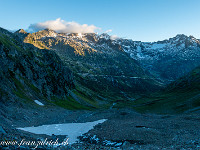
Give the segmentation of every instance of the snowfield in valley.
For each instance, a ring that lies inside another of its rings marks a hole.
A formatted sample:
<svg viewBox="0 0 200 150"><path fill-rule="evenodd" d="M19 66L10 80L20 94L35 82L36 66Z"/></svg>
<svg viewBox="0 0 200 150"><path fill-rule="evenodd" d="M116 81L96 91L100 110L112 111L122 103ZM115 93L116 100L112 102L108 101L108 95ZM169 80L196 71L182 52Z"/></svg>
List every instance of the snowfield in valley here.
<svg viewBox="0 0 200 150"><path fill-rule="evenodd" d="M60 124L44 125L36 127L32 127L18 128L18 129L22 130L36 134L43 134L50 135L50 136L54 134L55 135L66 135L68 139L69 137L68 143L71 144L75 143L77 141L77 137L82 135L82 134L86 133L90 130L93 129L94 126L100 123L102 123L106 121L106 119L101 119L103 120L93 121L95 122L78 123L72 123Z"/></svg>

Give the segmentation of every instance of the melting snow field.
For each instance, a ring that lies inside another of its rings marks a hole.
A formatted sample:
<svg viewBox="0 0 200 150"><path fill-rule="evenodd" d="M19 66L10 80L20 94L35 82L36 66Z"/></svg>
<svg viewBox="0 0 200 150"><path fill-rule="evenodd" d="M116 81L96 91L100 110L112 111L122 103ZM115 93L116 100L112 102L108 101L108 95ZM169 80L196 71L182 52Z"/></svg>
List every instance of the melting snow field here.
<svg viewBox="0 0 200 150"><path fill-rule="evenodd" d="M77 137L82 135L82 134L86 133L90 130L93 129L94 126L100 123L102 123L106 121L106 119L101 119L103 120L93 121L95 122L78 123L72 123L60 124L44 125L36 127L30 127L20 128L16 128L18 129L26 131L37 134L44 134L49 135L51 136L52 134L57 135L66 135L68 139L69 137L68 143L71 144L75 143L77 141Z"/></svg>

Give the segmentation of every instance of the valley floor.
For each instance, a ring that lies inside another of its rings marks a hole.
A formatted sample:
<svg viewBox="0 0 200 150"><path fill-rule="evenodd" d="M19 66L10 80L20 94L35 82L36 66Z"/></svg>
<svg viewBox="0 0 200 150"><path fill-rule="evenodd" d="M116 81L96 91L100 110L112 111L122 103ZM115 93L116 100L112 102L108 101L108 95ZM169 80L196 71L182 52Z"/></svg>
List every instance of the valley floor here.
<svg viewBox="0 0 200 150"><path fill-rule="evenodd" d="M200 112L196 112L192 114L170 115L164 115L142 114L137 113L132 110L128 109L114 109L99 111L71 111L67 110L57 107L50 107L46 108L39 108L35 110L35 108L27 111L25 108L20 110L20 114L27 114L19 116L19 110L16 109L16 116L9 121L9 118L5 118L0 120L0 125L6 133L2 133L2 129L0 129L1 140L8 140L20 141L24 139L34 141L41 139L55 140L55 138L59 138L60 142L67 136L55 136L39 135L33 134L23 131L15 129L19 127L38 126L46 124L77 123L94 121L102 119L108 119L101 124L97 125L91 130L81 138L82 142L58 149L128 149L200 149ZM17 147L9 147L10 149ZM2 147L0 145L0 150ZM29 147L22 147L25 148Z"/></svg>

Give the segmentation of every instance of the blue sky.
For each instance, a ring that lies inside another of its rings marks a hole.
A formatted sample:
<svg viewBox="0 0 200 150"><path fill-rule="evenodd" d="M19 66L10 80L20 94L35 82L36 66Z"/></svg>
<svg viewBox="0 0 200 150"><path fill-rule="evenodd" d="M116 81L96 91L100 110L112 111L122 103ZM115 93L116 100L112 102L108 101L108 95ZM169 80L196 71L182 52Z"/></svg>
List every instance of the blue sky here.
<svg viewBox="0 0 200 150"><path fill-rule="evenodd" d="M19 28L28 29L30 24L52 20L59 18L66 21L74 21L80 24L94 25L101 28L101 33L112 28L111 34L130 39L142 41L152 41L163 40L174 36L177 34L181 34L192 35L200 39L200 29L199 31L200 23L200 0L39 0L1 0L0 17L0 26L7 29L14 30Z"/></svg>

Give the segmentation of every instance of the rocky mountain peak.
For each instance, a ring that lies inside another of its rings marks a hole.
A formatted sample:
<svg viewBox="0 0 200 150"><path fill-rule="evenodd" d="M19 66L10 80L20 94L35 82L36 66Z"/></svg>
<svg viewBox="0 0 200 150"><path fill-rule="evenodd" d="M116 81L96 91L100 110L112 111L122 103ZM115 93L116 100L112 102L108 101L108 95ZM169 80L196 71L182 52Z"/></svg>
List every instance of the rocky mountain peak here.
<svg viewBox="0 0 200 150"><path fill-rule="evenodd" d="M189 38L189 37L183 34L178 34L174 37L169 39L169 41L173 43L178 42L184 41Z"/></svg>
<svg viewBox="0 0 200 150"><path fill-rule="evenodd" d="M189 47L193 47L193 46L197 47L198 46L199 48L200 43L198 39L197 39L193 36L187 36L183 34L179 34L174 37L169 39L169 43L173 44L177 44L175 45L179 46L181 45L186 48Z"/></svg>
<svg viewBox="0 0 200 150"><path fill-rule="evenodd" d="M185 39L183 38L188 38L188 36L184 34L178 34L174 37L176 38Z"/></svg>
<svg viewBox="0 0 200 150"><path fill-rule="evenodd" d="M14 33L18 33L27 34L27 33L24 29L20 29L18 30Z"/></svg>
<svg viewBox="0 0 200 150"><path fill-rule="evenodd" d="M53 30L49 29L45 29L37 32L39 34L43 34L41 35L49 37L53 36L53 37L57 36L57 33Z"/></svg>
<svg viewBox="0 0 200 150"><path fill-rule="evenodd" d="M18 30L13 34L20 36L19 37L23 39L30 33L27 33L24 29L20 29Z"/></svg>
<svg viewBox="0 0 200 150"><path fill-rule="evenodd" d="M85 38L87 38L87 40L94 42L94 43L98 41L99 39L97 34L93 33L85 33L84 36L85 34Z"/></svg>
<svg viewBox="0 0 200 150"><path fill-rule="evenodd" d="M106 33L102 33L100 36L100 38L105 38L103 39L109 40L110 39L110 35L109 35Z"/></svg>

